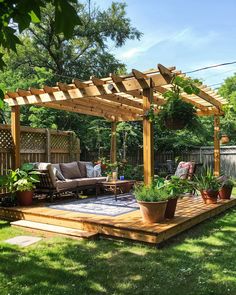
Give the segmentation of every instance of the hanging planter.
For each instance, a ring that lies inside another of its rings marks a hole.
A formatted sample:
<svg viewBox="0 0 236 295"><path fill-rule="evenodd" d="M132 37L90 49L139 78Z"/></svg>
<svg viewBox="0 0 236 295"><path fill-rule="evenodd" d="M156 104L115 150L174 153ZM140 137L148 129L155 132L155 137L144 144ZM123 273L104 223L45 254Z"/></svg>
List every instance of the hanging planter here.
<svg viewBox="0 0 236 295"><path fill-rule="evenodd" d="M172 86L171 90L166 91L163 95L166 100L166 102L162 107L158 115L159 123L165 128L176 130L182 129L184 128L195 129L199 123L195 106L187 102L182 99L182 93L184 92L188 94L198 94L199 90L193 83L193 81L189 79L184 79L180 77L176 76L172 82Z"/></svg>
<svg viewBox="0 0 236 295"><path fill-rule="evenodd" d="M224 134L221 136L221 141L220 139L221 144L225 144L229 143L230 139L229 139L228 135Z"/></svg>

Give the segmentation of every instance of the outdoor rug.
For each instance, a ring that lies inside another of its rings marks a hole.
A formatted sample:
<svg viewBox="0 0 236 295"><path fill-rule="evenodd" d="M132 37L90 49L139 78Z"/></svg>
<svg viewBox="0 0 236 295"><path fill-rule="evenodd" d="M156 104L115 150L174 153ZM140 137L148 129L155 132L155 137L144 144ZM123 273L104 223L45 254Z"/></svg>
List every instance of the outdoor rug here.
<svg viewBox="0 0 236 295"><path fill-rule="evenodd" d="M85 213L101 215L113 216L117 216L131 212L140 209L133 195L129 194L124 194L117 196L117 201L116 202L114 195L100 196L97 198L91 197L93 198L88 198L84 199L61 203L59 204L49 205L50 208L55 209Z"/></svg>

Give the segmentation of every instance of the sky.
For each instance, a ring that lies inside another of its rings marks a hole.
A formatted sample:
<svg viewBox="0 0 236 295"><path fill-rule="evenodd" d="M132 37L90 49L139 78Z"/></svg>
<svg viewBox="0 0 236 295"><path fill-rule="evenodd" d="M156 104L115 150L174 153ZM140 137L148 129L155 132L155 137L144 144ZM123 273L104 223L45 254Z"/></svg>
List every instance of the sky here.
<svg viewBox="0 0 236 295"><path fill-rule="evenodd" d="M111 45L110 50L118 59L126 64L129 72L134 68L142 71L154 68L160 63L166 66L176 66L176 68L184 72L207 66L228 62L236 61L236 0L138 0L116 0L116 2L125 2L127 5L127 15L130 19L133 26L143 33L140 41L130 40L121 48L116 49ZM192 77L202 79L204 84L211 85L215 88L220 86L215 84L223 82L226 77L231 76L236 72L236 64L232 65L226 66L191 74ZM100 8L105 9L111 5L112 0L93 0Z"/></svg>

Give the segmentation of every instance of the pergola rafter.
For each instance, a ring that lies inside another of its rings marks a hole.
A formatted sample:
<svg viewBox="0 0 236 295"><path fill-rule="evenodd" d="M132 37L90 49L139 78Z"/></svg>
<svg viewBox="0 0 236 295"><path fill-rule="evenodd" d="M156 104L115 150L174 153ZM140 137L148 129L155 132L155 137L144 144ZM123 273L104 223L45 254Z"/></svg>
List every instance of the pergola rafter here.
<svg viewBox="0 0 236 295"><path fill-rule="evenodd" d="M103 117L112 122L125 121L136 121L143 120L144 124L144 140L146 153L144 157L144 161L145 170L144 177L146 183L150 182L153 173L152 162L153 153L152 148L153 140L151 123L145 117L146 112L152 103L157 114L160 110L161 106L167 102L163 94L172 87L171 82L176 75L188 80L187 75L173 67L167 68L159 64L157 68L152 70L142 72L138 70L133 69L131 74L125 75L110 74L110 77L102 78L92 77L87 81L82 81L76 78L69 84L59 82L53 87L45 85L43 88L39 89L31 87L28 90L18 89L14 92L7 92L5 96L5 100L12 108L12 114L13 122L17 122L18 110L21 105L35 105L84 114ZM208 86L204 85L200 85L198 95L190 95L186 93L181 93L181 99L194 105L199 116L204 116L215 115L215 146L217 157L219 158L219 140L217 136L218 132L219 116L223 114L223 106L228 102ZM16 145L19 138L15 127L13 129ZM219 159L215 162L215 168L216 174L219 173ZM113 124L113 130L112 134L115 134L115 125ZM112 146L116 146L114 139ZM113 150L112 157L115 158ZM16 163L20 162L16 160Z"/></svg>

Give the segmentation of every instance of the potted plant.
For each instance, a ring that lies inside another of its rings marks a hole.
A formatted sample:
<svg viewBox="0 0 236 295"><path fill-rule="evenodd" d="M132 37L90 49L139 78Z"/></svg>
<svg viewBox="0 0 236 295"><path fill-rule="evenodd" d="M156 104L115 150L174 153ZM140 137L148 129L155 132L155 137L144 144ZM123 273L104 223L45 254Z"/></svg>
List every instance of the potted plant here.
<svg viewBox="0 0 236 295"><path fill-rule="evenodd" d="M175 76L172 82L172 89L165 92L163 95L166 100L166 102L162 107L158 115L159 121L161 125L165 128L176 130L186 128L192 129L198 127L200 124L199 120L197 116L196 108L191 104L183 100L182 97L183 92L190 94L198 94L199 90L195 85L196 81L195 82L190 79L184 79L178 76Z"/></svg>
<svg viewBox="0 0 236 295"><path fill-rule="evenodd" d="M34 166L31 164L23 164L21 168L17 168L16 170L9 170L9 173L5 176L3 176L1 182L3 187L5 187L8 192L12 194L16 194L18 201L21 206L28 206L32 204L33 196L33 191L35 187L35 183L39 181L38 178L38 174L40 174L36 171L33 171Z"/></svg>
<svg viewBox="0 0 236 295"><path fill-rule="evenodd" d="M217 177L214 176L212 170L208 169L204 173L197 177L198 176L195 177L194 184L195 188L200 191L202 197L205 204L213 204L217 203L217 200L219 192L221 185Z"/></svg>
<svg viewBox="0 0 236 295"><path fill-rule="evenodd" d="M165 212L167 204L168 196L168 192L165 190L163 185L157 186L157 184L152 183L152 184L148 186L143 184L135 187L134 194L140 207L140 211L142 216L143 221L149 223L154 223L163 221L165 217Z"/></svg>
<svg viewBox="0 0 236 295"><path fill-rule="evenodd" d="M188 191L190 189L191 185L189 181L185 179L182 179L178 177L174 176L173 175L170 179L165 181L166 190L167 190L169 198L168 196L168 198L167 205L165 213L165 218L172 219L170 218L174 218L175 213L177 205L177 202L180 197L184 195L184 193Z"/></svg>
<svg viewBox="0 0 236 295"><path fill-rule="evenodd" d="M232 190L234 185L234 181L230 178L226 176L223 176L218 179L221 184L221 187L219 191L219 195L220 199L230 199L232 192Z"/></svg>

